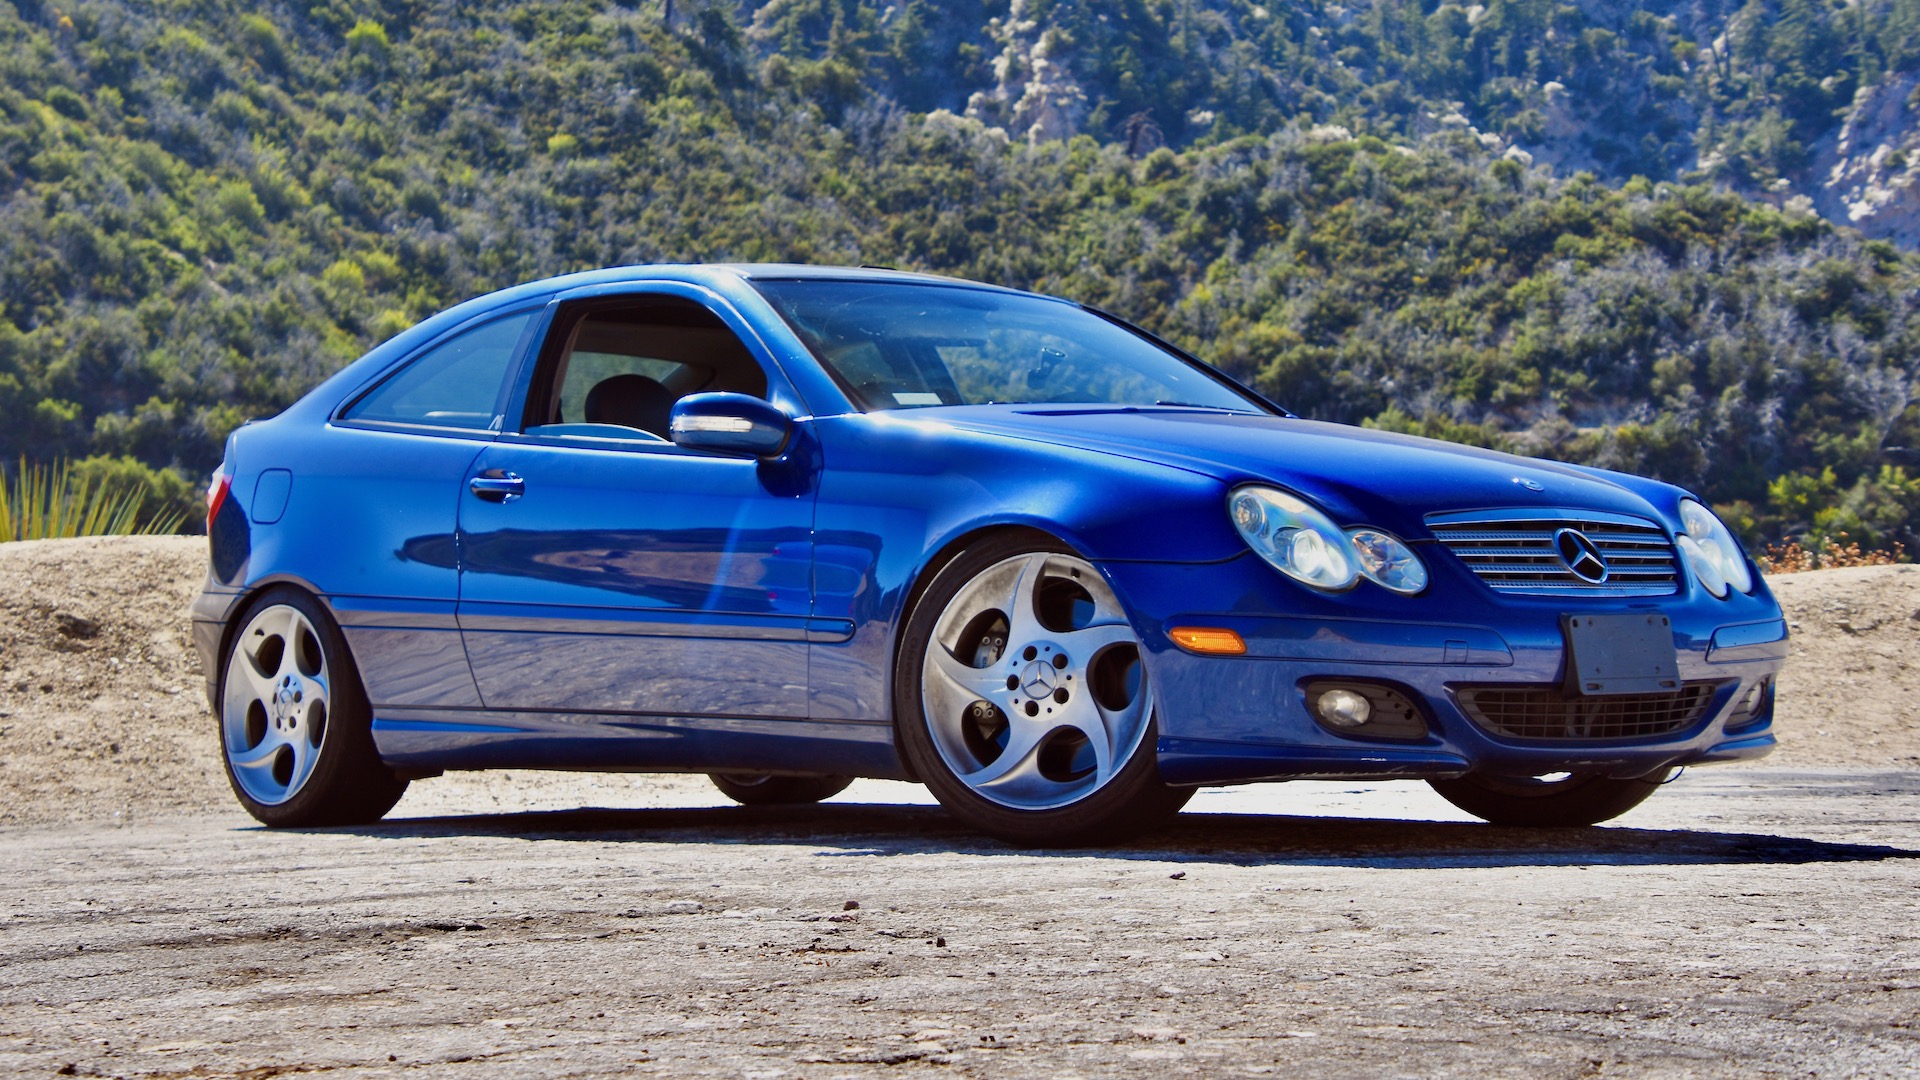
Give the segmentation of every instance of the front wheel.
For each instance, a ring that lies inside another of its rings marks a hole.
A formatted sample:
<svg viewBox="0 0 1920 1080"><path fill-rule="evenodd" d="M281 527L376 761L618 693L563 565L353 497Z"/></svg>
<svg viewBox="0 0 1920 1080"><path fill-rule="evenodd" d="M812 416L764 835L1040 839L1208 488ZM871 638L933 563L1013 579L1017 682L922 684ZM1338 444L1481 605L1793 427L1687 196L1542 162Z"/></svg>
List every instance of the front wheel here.
<svg viewBox="0 0 1920 1080"><path fill-rule="evenodd" d="M1154 699L1138 640L1114 593L1093 564L1064 551L1001 538L970 547L940 572L917 603L908 624L894 684L902 747L915 772L949 811L975 827L1013 843L1062 845L1115 839L1162 823L1185 805L1193 789L1169 787L1160 780L1155 753Z"/></svg>
<svg viewBox="0 0 1920 1080"><path fill-rule="evenodd" d="M264 593L247 607L225 651L219 697L223 758L229 782L245 810L268 826L291 827L361 824L377 820L396 804L408 786L380 761L370 734L371 712L343 636L323 606L309 594L284 586Z"/></svg>
<svg viewBox="0 0 1920 1080"><path fill-rule="evenodd" d="M1591 774L1558 774L1536 777L1510 777L1470 775L1451 780L1430 780L1429 785L1452 805L1494 824L1543 827L1572 827L1593 825L1622 815L1647 799L1665 782L1672 770L1663 768L1637 778L1614 778Z"/></svg>

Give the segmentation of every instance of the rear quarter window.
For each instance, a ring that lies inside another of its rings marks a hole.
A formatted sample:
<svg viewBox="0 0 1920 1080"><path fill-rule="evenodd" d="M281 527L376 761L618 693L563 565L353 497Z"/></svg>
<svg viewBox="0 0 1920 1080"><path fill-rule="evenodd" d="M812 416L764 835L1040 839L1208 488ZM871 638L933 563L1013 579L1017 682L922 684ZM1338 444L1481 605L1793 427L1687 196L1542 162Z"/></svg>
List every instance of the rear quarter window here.
<svg viewBox="0 0 1920 1080"><path fill-rule="evenodd" d="M459 333L427 349L351 405L342 419L486 431L498 423L507 377L535 311L527 311L499 318Z"/></svg>

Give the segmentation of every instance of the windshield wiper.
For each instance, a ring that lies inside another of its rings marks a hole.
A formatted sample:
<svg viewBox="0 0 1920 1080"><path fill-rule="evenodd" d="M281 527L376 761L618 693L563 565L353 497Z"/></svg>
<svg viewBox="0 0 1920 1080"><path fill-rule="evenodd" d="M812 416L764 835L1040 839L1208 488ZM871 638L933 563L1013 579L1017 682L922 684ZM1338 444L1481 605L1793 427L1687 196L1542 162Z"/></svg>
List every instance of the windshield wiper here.
<svg viewBox="0 0 1920 1080"><path fill-rule="evenodd" d="M1192 408L1239 413L1254 413L1249 409L1242 409L1216 405L1169 400L1158 400L1153 404L1164 407L1177 407Z"/></svg>

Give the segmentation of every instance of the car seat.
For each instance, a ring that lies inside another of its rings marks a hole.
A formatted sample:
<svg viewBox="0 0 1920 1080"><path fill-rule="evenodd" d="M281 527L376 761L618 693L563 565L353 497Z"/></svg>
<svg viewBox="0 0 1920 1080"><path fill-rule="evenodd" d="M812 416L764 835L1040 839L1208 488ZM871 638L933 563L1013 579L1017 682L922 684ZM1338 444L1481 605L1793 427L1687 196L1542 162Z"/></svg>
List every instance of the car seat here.
<svg viewBox="0 0 1920 1080"><path fill-rule="evenodd" d="M670 411L677 396L661 383L649 377L634 373L625 373L612 376L595 384L588 393L583 408L584 420L589 423L618 425L646 431L665 439L669 437Z"/></svg>

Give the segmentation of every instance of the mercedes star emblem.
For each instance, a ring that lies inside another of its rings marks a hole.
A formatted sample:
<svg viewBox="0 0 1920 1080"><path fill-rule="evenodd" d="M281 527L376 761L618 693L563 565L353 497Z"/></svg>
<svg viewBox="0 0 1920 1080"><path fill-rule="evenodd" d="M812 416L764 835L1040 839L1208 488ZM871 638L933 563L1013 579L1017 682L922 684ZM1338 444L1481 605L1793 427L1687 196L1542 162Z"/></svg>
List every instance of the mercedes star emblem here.
<svg viewBox="0 0 1920 1080"><path fill-rule="evenodd" d="M1583 533L1571 528L1562 528L1554 536L1555 547L1562 561L1575 576L1591 584L1605 583L1609 574L1608 565L1593 541Z"/></svg>

